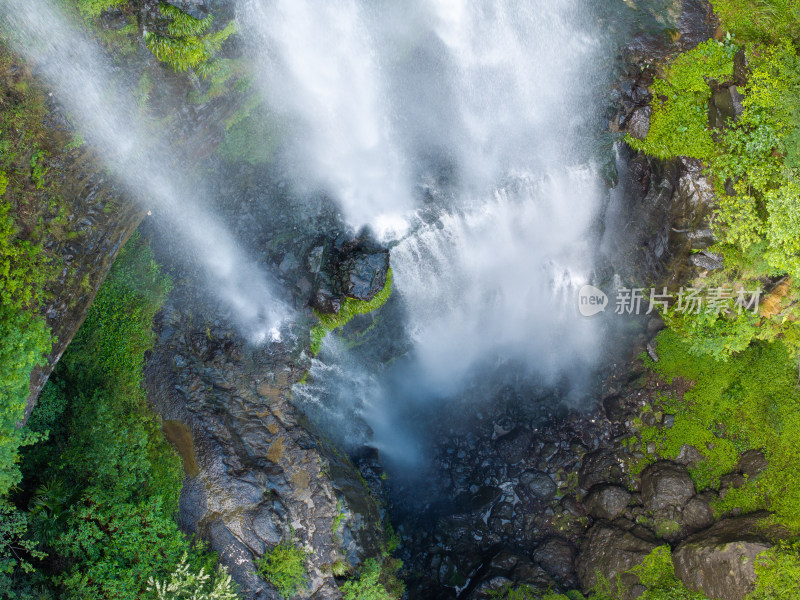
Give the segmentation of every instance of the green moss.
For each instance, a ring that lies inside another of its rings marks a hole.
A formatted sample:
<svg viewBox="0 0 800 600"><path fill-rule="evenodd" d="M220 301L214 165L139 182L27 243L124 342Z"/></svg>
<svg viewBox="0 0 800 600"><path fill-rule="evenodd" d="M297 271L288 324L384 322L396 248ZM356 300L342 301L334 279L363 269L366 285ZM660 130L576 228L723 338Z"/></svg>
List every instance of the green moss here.
<svg viewBox="0 0 800 600"><path fill-rule="evenodd" d="M737 48L731 44L724 44L710 39L690 51L680 55L667 67L663 78L657 78L652 86L651 119L648 135L642 141L627 135L626 141L635 149L660 158L668 158L681 155L702 159L710 158L714 153L714 141L708 127L707 107L711 92L707 81L714 80L721 82L731 79L733 72L733 57Z"/></svg>
<svg viewBox="0 0 800 600"><path fill-rule="evenodd" d="M750 41L772 43L788 38L800 42L800 3L796 0L710 0L715 12L721 19L723 25L732 33L743 40Z"/></svg>
<svg viewBox="0 0 800 600"><path fill-rule="evenodd" d="M684 444L696 447L705 459L690 470L698 489L717 486L720 476L733 470L742 452L752 448L763 449L770 464L761 476L742 488L730 491L716 510L768 508L775 512L778 521L789 529L800 531L800 474L795 467L800 461L800 447L795 433L800 429L800 390L797 385L797 357L781 340L770 343L758 342L726 361L691 355L680 334L672 330L666 330L657 337L658 362L649 366L669 380L679 376L695 383L682 397L664 396L661 402L664 411L675 415L675 424L669 429L658 426L644 428L639 439L641 444L655 443L661 456L675 459Z"/></svg>
<svg viewBox="0 0 800 600"><path fill-rule="evenodd" d="M283 598L289 598L297 594L299 590L308 584L308 577L305 564L306 557L308 553L291 541L285 541L273 548L256 561L259 576L270 582Z"/></svg>
<svg viewBox="0 0 800 600"><path fill-rule="evenodd" d="M369 301L362 301L347 297L343 303L338 313L332 314L325 314L314 311L320 322L311 329L311 350L314 355L318 354L324 338L328 333L345 325L357 315L370 313L378 309L388 301L392 290L392 272L390 268L387 273L385 287Z"/></svg>
<svg viewBox="0 0 800 600"><path fill-rule="evenodd" d="M111 8L118 8L127 4L129 0L76 0L77 8L84 17L96 17L100 16L102 12Z"/></svg>

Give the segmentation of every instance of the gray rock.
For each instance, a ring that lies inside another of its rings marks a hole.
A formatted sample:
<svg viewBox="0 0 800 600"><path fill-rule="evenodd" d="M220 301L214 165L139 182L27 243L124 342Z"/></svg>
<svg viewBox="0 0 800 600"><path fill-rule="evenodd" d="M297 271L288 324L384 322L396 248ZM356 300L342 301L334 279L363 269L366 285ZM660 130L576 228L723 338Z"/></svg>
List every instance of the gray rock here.
<svg viewBox="0 0 800 600"><path fill-rule="evenodd" d="M649 132L651 113L651 107L647 105L634 110L630 117L627 125L627 129L631 136L640 140L645 138Z"/></svg>
<svg viewBox="0 0 800 600"><path fill-rule="evenodd" d="M710 270L714 270L721 269L724 265L724 260L722 256L705 250L691 255L690 260L692 264L703 269Z"/></svg>
<svg viewBox="0 0 800 600"><path fill-rule="evenodd" d="M583 503L589 514L596 518L602 519L613 520L620 516L628 506L632 495L625 488L611 484L600 484L595 486L590 490Z"/></svg>
<svg viewBox="0 0 800 600"><path fill-rule="evenodd" d="M598 583L598 573L610 581L614 581L618 578L627 591L621 600L631 600L639 595L632 589L640 583L637 575L626 572L643 561L642 560L658 545L650 541L639 537L630 532L622 530L606 522L599 522L592 527L588 533L577 560L577 574L582 588L586 593Z"/></svg>
<svg viewBox="0 0 800 600"><path fill-rule="evenodd" d="M695 493L694 484L687 469L681 465L667 461L660 461L644 469L641 478L641 491L643 504L647 510L656 511L671 507L683 507Z"/></svg>
<svg viewBox="0 0 800 600"><path fill-rule="evenodd" d="M369 301L385 287L389 264L389 253L386 249L370 253L362 251L356 251L343 263L347 274L345 280L344 289L347 296L360 300Z"/></svg>
<svg viewBox="0 0 800 600"><path fill-rule="evenodd" d="M544 503L551 501L555 496L557 492L557 487L555 483L549 475L543 472L534 470L529 470L522 473L519 478L520 482L526 491L537 500Z"/></svg>
<svg viewBox="0 0 800 600"><path fill-rule="evenodd" d="M701 592L712 598L723 600L742 600L754 587L756 576L754 568L755 557L772 546L766 534L758 527L759 521L769 515L762 512L739 517L724 519L708 529L692 536L679 545L673 553L673 561L676 575L689 589Z"/></svg>
<svg viewBox="0 0 800 600"><path fill-rule="evenodd" d="M690 532L694 532L711 526L714 522L714 514L708 501L698 496L694 496L686 505L683 510L682 517L682 523L684 528Z"/></svg>
<svg viewBox="0 0 800 600"><path fill-rule="evenodd" d="M532 439L532 432L525 428L520 428L515 429L498 439L495 443L495 447L498 453L503 460L510 464L516 463L523 459L529 453Z"/></svg>
<svg viewBox="0 0 800 600"><path fill-rule="evenodd" d="M576 554L574 546L567 540L556 537L551 537L542 542L533 553L533 559L556 581L566 587L574 587L577 583L575 569L575 558Z"/></svg>
<svg viewBox="0 0 800 600"><path fill-rule="evenodd" d="M737 470L750 480L754 479L764 471L768 466L768 461L762 451L758 450L749 450L743 454L738 463Z"/></svg>

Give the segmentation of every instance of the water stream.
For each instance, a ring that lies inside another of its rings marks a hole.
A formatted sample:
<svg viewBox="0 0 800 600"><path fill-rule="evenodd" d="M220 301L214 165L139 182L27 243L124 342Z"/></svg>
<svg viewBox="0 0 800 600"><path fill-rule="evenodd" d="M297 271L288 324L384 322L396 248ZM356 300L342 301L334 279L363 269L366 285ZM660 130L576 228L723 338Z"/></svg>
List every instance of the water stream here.
<svg viewBox="0 0 800 600"><path fill-rule="evenodd" d="M295 390L298 401L342 443L375 445L391 460L414 465L425 452L417 409L445 399L475 394L477 372L484 378L493 366L513 364L526 386L558 387L563 400L578 402L587 393L604 350L604 320L583 318L577 312L576 291L594 277L600 220L610 195L603 174L613 162L612 146L602 140L603 112L615 71L618 41L630 33L631 9L622 2L599 6L579 0L474 2L451 0L397 3L345 0L319 5L308 0L239 0L239 19L265 95L273 110L295 127L286 151L295 187L302 192L321 191L338 201L343 217L356 231L365 226L392 247L395 305L379 328L382 338L403 339L400 352L355 348L329 340L312 373L312 383ZM467 408L472 411L493 398L490 391Z"/></svg>

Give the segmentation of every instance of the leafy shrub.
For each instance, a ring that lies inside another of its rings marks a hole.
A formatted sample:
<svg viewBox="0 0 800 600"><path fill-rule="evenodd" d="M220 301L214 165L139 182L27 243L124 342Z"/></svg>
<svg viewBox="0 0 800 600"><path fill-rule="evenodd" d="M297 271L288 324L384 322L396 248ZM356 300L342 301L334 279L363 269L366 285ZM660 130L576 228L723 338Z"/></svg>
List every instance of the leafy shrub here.
<svg viewBox="0 0 800 600"><path fill-rule="evenodd" d="M392 272L390 268L387 273L386 282L383 289L379 292L369 301L363 301L347 297L342 304L338 313L326 314L314 311L321 322L311 329L311 351L315 356L321 348L322 341L328 333L345 325L357 315L370 313L384 305L391 295L392 287Z"/></svg>
<svg viewBox="0 0 800 600"><path fill-rule="evenodd" d="M295 544L291 540L287 540L273 548L256 561L259 576L271 583L283 598L289 598L295 595L300 589L308 584L308 577L305 563L307 552Z"/></svg>
<svg viewBox="0 0 800 600"><path fill-rule="evenodd" d="M348 581L341 586L344 600L399 600L403 593L404 589L396 576L396 572L399 567L397 563L392 564L394 561L386 561L383 565L374 559L368 559L364 564L358 578Z"/></svg>
<svg viewBox="0 0 800 600"><path fill-rule="evenodd" d="M145 42L152 53L161 61L166 63L175 70L180 72L195 69L203 78L211 75L216 67L213 61L214 56L221 48L223 44L236 30L235 22L231 21L222 29L216 32L207 33L213 22L212 14L200 20L185 13L176 7L162 2L159 11L167 23L164 35L148 31L145 35Z"/></svg>
<svg viewBox="0 0 800 600"><path fill-rule="evenodd" d="M714 152L714 143L707 125L707 107L711 92L707 80L725 81L731 79L733 72L733 59L736 49L735 45L708 40L690 51L680 55L667 67L663 78L657 78L652 86L651 121L648 134L643 141L627 135L626 140L633 148L660 158L668 158L680 155L703 159L711 157Z"/></svg>
<svg viewBox="0 0 800 600"><path fill-rule="evenodd" d="M147 244L136 234L120 253L77 335L66 351L31 418L29 428L33 431L54 427L47 446L37 446L25 453L26 486L33 491L30 509L31 528L50 555L59 559L49 563L47 575L62 599L85 598L133 600L142 596L150 580L161 581L175 573L185 555L193 573L213 571L214 558L185 537L173 520L184 475L179 458L163 437L159 422L151 412L140 384L145 352L153 345L152 320L171 285L161 272Z"/></svg>
<svg viewBox="0 0 800 600"><path fill-rule="evenodd" d="M747 596L747 600L789 600L797 597L797 587L800 580L800 542L783 542L764 552L757 557L755 564L755 569L757 576L756 588L751 594Z"/></svg>
<svg viewBox="0 0 800 600"><path fill-rule="evenodd" d="M151 578L148 582L147 594L143 597L147 600L237 600L239 597L236 591L236 585L224 568L219 568L215 576L209 575L203 567L198 573L193 572L185 554L168 580L156 581Z"/></svg>

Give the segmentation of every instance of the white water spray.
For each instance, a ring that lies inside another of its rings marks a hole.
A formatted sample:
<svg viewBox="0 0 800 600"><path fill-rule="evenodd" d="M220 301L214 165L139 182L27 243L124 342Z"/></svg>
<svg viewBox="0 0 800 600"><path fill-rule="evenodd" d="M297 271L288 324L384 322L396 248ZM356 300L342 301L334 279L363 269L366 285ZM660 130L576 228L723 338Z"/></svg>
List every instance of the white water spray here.
<svg viewBox="0 0 800 600"><path fill-rule="evenodd" d="M75 121L88 142L92 144L131 194L154 212L158 218L165 218L187 245L208 276L208 284L231 312L234 321L251 341L258 343L277 336L280 323L286 316L286 309L275 300L262 269L241 249L217 217L201 204L203 189L189 183L170 156L168 143L142 124L142 118L127 90L117 88L113 69L97 44L70 23L66 15L46 0L0 0L0 13L5 17L15 49L29 59L52 87L56 97Z"/></svg>
<svg viewBox="0 0 800 600"><path fill-rule="evenodd" d="M438 397L463 393L475 374L497 364L519 364L522 370L550 384L588 374L602 350L600 325L577 314L576 290L592 276L595 238L592 230L607 192L593 160L592 137L600 127L595 113L605 76L600 61L610 54L590 3L581 0L525 1L421 0L401 3L340 0L320 5L310 0L239 0L240 24L259 62L268 101L275 110L299 123L289 144L298 182L307 182L303 173L313 173L313 183L338 201L351 225L374 224L382 215L405 216L407 233L392 250L395 291L408 310L404 328L413 345L403 376L417 387L401 399L390 391L394 383L367 382L374 388L370 398L352 388L361 376L343 377L319 367L317 387L305 395L322 396L328 413L338 400L344 414L360 413L375 431L375 444L384 448L389 442L379 436L404 425L384 426L388 415L411 396ZM346 350L330 344L327 355L345 370L356 368ZM408 209L418 209L425 219L413 218Z"/></svg>

